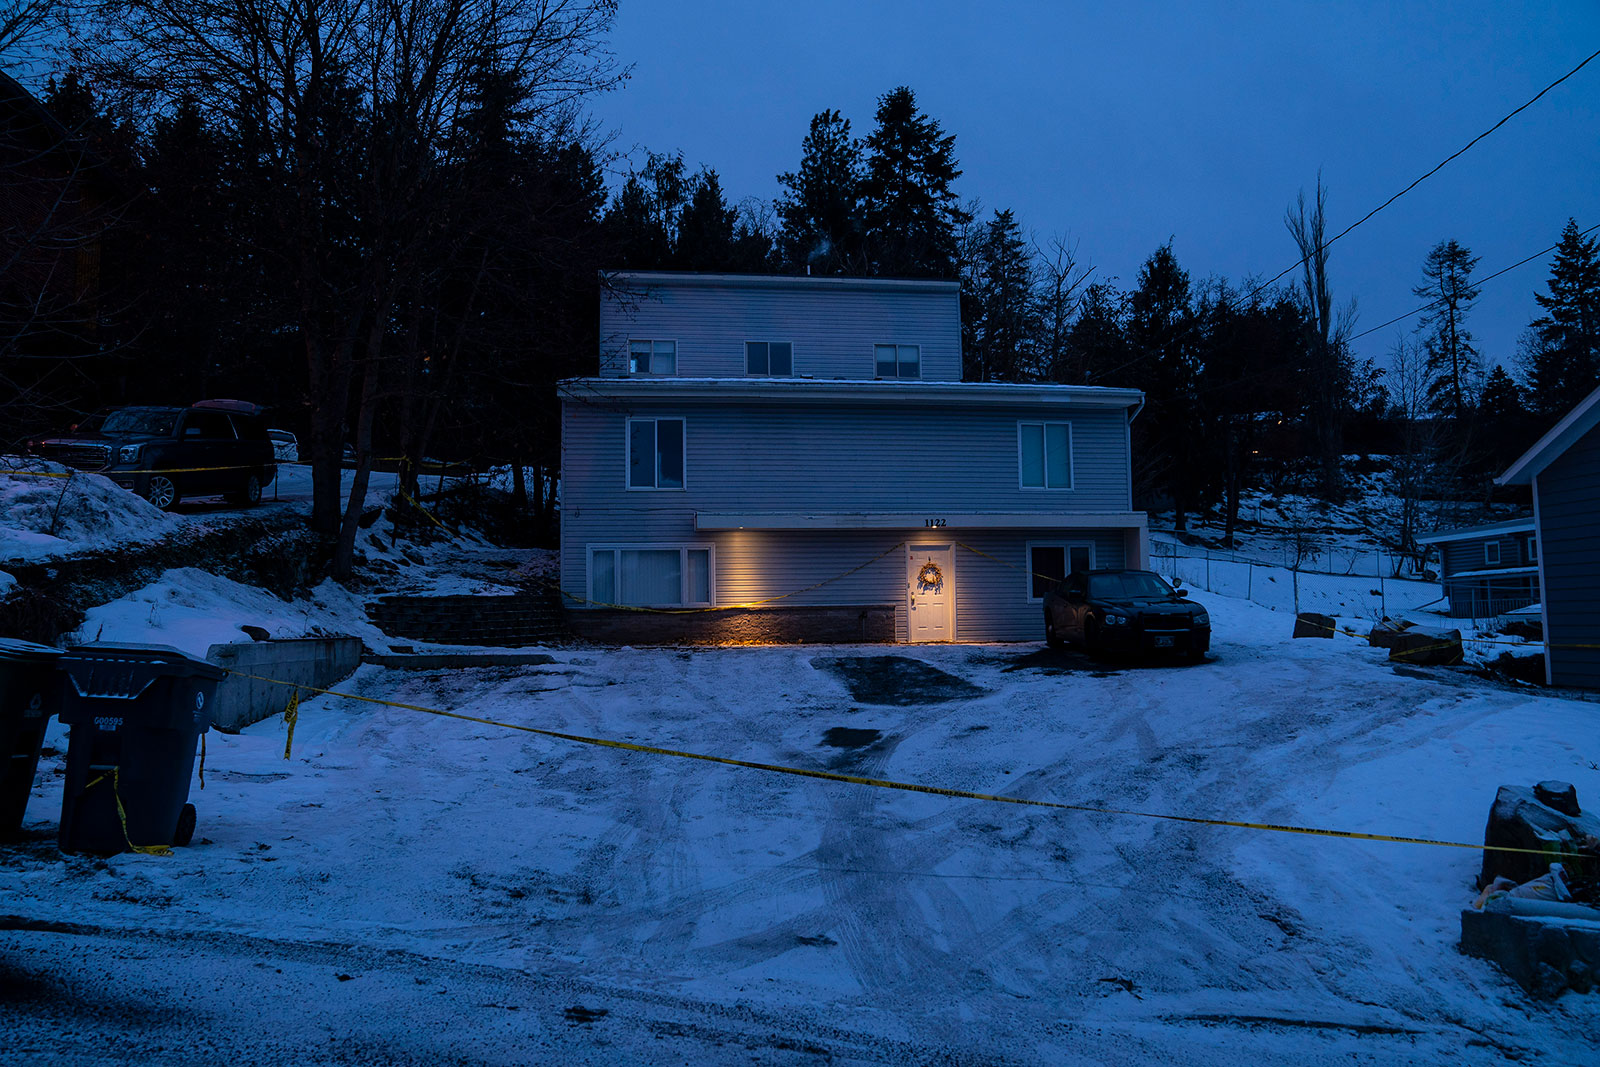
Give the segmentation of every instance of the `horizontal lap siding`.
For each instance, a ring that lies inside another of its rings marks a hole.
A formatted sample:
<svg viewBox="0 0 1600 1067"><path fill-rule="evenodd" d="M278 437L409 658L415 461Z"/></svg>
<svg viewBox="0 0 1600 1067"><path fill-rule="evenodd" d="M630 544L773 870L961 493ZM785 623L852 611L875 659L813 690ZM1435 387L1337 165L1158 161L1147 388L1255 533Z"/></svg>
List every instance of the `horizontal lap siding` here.
<svg viewBox="0 0 1600 1067"><path fill-rule="evenodd" d="M922 381L959 381L961 376L959 297L953 292L888 292L670 285L653 288L648 296L620 300L608 294L602 296L600 322L600 374L608 377L627 373L629 339L676 340L679 377L744 377L746 373L745 341L787 341L793 343L793 375L820 378L869 379L875 376L875 343L919 344Z"/></svg>
<svg viewBox="0 0 1600 1067"><path fill-rule="evenodd" d="M1500 537L1476 539L1441 543L1441 573L1445 577L1458 573L1491 569L1496 567L1507 568L1529 566L1534 562L1527 559L1522 545L1532 534L1525 533ZM1500 544L1500 560L1498 564L1485 563L1485 545L1491 541Z"/></svg>
<svg viewBox="0 0 1600 1067"><path fill-rule="evenodd" d="M1537 477L1541 548L1551 673L1553 684L1600 688L1600 648L1562 648L1573 645L1600 646L1600 428L1592 429Z"/></svg>

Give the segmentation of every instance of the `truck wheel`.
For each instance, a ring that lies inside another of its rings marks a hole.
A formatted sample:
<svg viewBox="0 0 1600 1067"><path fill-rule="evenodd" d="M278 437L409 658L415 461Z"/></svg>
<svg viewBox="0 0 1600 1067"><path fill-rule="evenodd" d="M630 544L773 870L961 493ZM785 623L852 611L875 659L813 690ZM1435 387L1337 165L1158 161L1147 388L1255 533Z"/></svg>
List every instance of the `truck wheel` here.
<svg viewBox="0 0 1600 1067"><path fill-rule="evenodd" d="M1046 642L1049 647L1055 649L1061 648L1063 644L1062 638L1057 633L1053 620L1047 611L1044 617L1044 622Z"/></svg>
<svg viewBox="0 0 1600 1067"><path fill-rule="evenodd" d="M173 844L178 847L187 847L192 840L197 820L197 813L194 805L186 803L181 810L173 839Z"/></svg>
<svg viewBox="0 0 1600 1067"><path fill-rule="evenodd" d="M245 479L240 489L227 495L227 499L234 503L249 507L254 506L260 502L262 491L261 478L253 471Z"/></svg>
<svg viewBox="0 0 1600 1067"><path fill-rule="evenodd" d="M165 511L172 510L181 498L174 480L165 474L153 474L149 479L145 494L147 500L159 509Z"/></svg>

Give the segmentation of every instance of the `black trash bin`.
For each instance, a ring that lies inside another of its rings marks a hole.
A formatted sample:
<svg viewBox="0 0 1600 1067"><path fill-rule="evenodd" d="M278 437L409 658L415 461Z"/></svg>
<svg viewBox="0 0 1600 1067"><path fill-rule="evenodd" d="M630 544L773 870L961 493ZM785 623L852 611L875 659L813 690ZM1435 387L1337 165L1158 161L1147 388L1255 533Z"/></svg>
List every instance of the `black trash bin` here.
<svg viewBox="0 0 1600 1067"><path fill-rule="evenodd" d="M5 761L0 767L0 838L14 838L20 829L32 788L47 720L56 711L59 679L54 667L61 650L16 639L0 638L0 760Z"/></svg>
<svg viewBox="0 0 1600 1067"><path fill-rule="evenodd" d="M64 678L59 719L71 727L59 838L62 851L102 854L188 844L194 830L194 809L187 802L199 736L210 726L213 699L224 670L169 646L148 646L105 642L79 646L64 653L58 662Z"/></svg>

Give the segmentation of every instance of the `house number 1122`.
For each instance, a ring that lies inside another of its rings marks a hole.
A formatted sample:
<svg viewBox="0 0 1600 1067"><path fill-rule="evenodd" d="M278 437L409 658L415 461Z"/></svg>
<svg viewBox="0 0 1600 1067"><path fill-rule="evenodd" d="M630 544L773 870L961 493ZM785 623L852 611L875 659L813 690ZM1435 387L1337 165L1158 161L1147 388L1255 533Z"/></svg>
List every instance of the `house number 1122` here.
<svg viewBox="0 0 1600 1067"><path fill-rule="evenodd" d="M925 527L930 528L944 528L947 524L947 520L943 518L927 518L925 521Z"/></svg>

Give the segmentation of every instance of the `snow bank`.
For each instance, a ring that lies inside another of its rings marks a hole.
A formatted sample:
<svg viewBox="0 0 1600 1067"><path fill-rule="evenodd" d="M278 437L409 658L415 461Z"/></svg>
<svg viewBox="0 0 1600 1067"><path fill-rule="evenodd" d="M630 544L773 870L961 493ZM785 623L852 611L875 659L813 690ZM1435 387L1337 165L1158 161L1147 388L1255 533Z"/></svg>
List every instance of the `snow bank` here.
<svg viewBox="0 0 1600 1067"><path fill-rule="evenodd" d="M157 541L176 530L181 520L163 512L128 490L122 489L103 476L76 471L59 464L27 457L0 456L0 469L29 472L21 474L0 474L0 560L34 561L72 553L110 548L120 543Z"/></svg>

